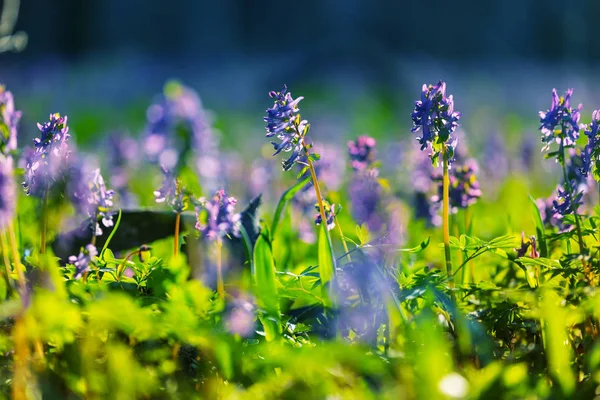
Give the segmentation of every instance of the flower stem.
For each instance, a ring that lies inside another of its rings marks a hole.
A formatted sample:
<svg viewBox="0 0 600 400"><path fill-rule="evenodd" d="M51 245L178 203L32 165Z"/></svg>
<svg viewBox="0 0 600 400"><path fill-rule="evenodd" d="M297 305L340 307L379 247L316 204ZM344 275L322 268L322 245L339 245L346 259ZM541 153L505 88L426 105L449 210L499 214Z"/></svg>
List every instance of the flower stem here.
<svg viewBox="0 0 600 400"><path fill-rule="evenodd" d="M49 188L47 187L44 194L42 205L42 214L41 219L42 217L41 225L42 223L41 232L41 243L40 254L45 254L46 252L47 235L48 215L48 209L47 211L48 206Z"/></svg>
<svg viewBox="0 0 600 400"><path fill-rule="evenodd" d="M216 258L217 280L217 291L219 298L223 299L225 295L224 285L222 273L222 242L218 238L215 242L216 250Z"/></svg>
<svg viewBox="0 0 600 400"><path fill-rule="evenodd" d="M26 400L28 398L27 393L27 383L30 377L28 362L30 352L27 337L27 331L24 318L21 315L16 318L13 330L13 337L15 350L14 355L14 367L12 387L12 399Z"/></svg>
<svg viewBox="0 0 600 400"><path fill-rule="evenodd" d="M347 242L343 233L343 231L340 224L339 224L337 216L334 215L334 221L336 225L338 228L338 230L342 243L345 253L347 254L348 260L351 264L352 260L348 246L347 247Z"/></svg>
<svg viewBox="0 0 600 400"><path fill-rule="evenodd" d="M450 247L449 224L449 168L445 144L442 149L443 167L443 231L444 249L447 274L450 288L454 288L454 277L452 271L452 267Z"/></svg>
<svg viewBox="0 0 600 400"><path fill-rule="evenodd" d="M574 216L576 225L576 230L580 252L581 253L585 253L585 244L582 235L579 217L573 202L574 196L574 191L569 180L566 168L566 164L564 143L564 139L561 139L560 150L560 162L562 169L563 173L564 185L567 192L571 200L571 210ZM583 264L584 270L585 275L589 278L590 272L586 262L584 260Z"/></svg>
<svg viewBox="0 0 600 400"><path fill-rule="evenodd" d="M9 297L12 297L13 292L11 283L10 278L10 266L9 251L7 242L6 233L1 231L0 236L0 245L1 245L4 264L4 276L6 283Z"/></svg>
<svg viewBox="0 0 600 400"><path fill-rule="evenodd" d="M26 291L26 285L24 273L20 258L20 254L18 248L16 237L13 224L11 222L8 227L8 236L14 265L17 273L17 277L19 285L21 292L21 296L24 296Z"/></svg>
<svg viewBox="0 0 600 400"><path fill-rule="evenodd" d="M180 227L181 213L177 212L179 213L176 213L175 227L174 238L174 256L177 257L179 252L179 237Z"/></svg>

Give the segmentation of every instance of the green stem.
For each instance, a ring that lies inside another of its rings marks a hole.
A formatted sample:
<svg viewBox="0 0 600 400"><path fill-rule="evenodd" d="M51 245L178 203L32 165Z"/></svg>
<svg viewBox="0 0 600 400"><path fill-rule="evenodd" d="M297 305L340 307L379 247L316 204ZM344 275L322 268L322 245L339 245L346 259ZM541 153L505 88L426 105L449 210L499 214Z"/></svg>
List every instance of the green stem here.
<svg viewBox="0 0 600 400"><path fill-rule="evenodd" d="M41 243L40 254L45 254L46 252L47 235L48 215L47 205L48 201L49 193L49 188L47 187L44 194L42 206L42 214L41 219L42 217L41 225L42 223L41 232Z"/></svg>
<svg viewBox="0 0 600 400"><path fill-rule="evenodd" d="M222 272L222 242L218 238L215 242L216 250L216 258L217 280L217 291L219 298L224 299L225 295L224 284Z"/></svg>
<svg viewBox="0 0 600 400"><path fill-rule="evenodd" d="M446 264L447 275L449 280L449 284L450 288L454 288L454 277L452 271L452 267L450 247L449 224L449 180L448 163L445 144L442 150L443 166L443 231L444 249Z"/></svg>
<svg viewBox="0 0 600 400"><path fill-rule="evenodd" d="M7 287L8 292L8 296L11 297L13 293L10 278L10 266L9 251L7 242L6 233L1 231L0 236L0 245L1 245L4 264L4 275Z"/></svg>
<svg viewBox="0 0 600 400"><path fill-rule="evenodd" d="M344 250L348 257L348 260L351 264L352 260L351 255L350 256L348 245L347 247L347 242L343 233L343 231L340 224L339 225L338 219L336 215L334 215L334 221L337 227L338 227L338 231L341 239Z"/></svg>
<svg viewBox="0 0 600 400"><path fill-rule="evenodd" d="M24 296L26 292L26 285L24 273L20 258L19 251L17 246L16 237L13 224L10 222L8 228L8 235L10 246L12 253L13 262L17 273L17 277L21 292L21 295Z"/></svg>

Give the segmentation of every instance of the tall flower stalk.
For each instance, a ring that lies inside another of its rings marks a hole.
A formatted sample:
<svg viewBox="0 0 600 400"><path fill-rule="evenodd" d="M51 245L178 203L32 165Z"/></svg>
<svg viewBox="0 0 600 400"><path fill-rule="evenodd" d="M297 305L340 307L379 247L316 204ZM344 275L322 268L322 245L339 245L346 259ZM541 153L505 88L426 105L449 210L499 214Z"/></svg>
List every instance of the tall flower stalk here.
<svg viewBox="0 0 600 400"><path fill-rule="evenodd" d="M189 199L180 179L178 178L170 171L163 166L162 169L164 176L163 183L160 189L154 191L155 199L156 203L165 203L169 205L176 214L175 230L174 235L174 248L173 253L176 258L179 253L179 244L180 228L181 214L187 207Z"/></svg>
<svg viewBox="0 0 600 400"><path fill-rule="evenodd" d="M45 255L47 242L48 214L48 203L51 190L58 181L63 180L67 159L70 153L68 141L70 137L66 117L56 113L50 115L48 122L37 125L40 132L40 137L34 139L34 147L28 154L26 161L26 178L23 184L26 194L42 199L42 212L40 253Z"/></svg>
<svg viewBox="0 0 600 400"><path fill-rule="evenodd" d="M224 287L222 255L223 239L226 237L240 237L241 214L235 212L235 207L237 200L233 197L229 197L224 190L220 190L215 193L212 199L201 198L196 209L197 220L196 229L210 242L214 243L216 254L217 290L218 295L221 299L225 297L225 291Z"/></svg>
<svg viewBox="0 0 600 400"><path fill-rule="evenodd" d="M421 99L415 102L415 108L411 116L413 123L412 133L422 131L422 136L417 138L421 146L421 150L429 149L433 165L439 166L441 160L443 172L442 209L444 250L447 274L449 281L450 287L454 287L454 283L449 238L449 169L454 159L454 151L458 140L452 135L458 125L461 114L454 111L454 104L452 95L446 96L446 82L439 81L436 85L423 85Z"/></svg>
<svg viewBox="0 0 600 400"><path fill-rule="evenodd" d="M307 170L309 171L317 200L321 221L327 221L325 204L315 169L314 163L321 157L317 154L310 154L311 145L307 144L305 139L310 127L307 121L301 119L298 106L303 97L293 99L291 93L287 91L287 86L283 85L281 92L272 91L268 94L274 101L273 107L266 110L267 115L263 118L266 123L267 138L276 137L281 142L271 142L275 150L274 156L282 152L291 152L290 156L281 163L284 171L290 170L296 163L300 163L300 157L304 156L305 167L301 175ZM331 254L333 270L326 274L334 277L336 261L332 247L330 234L326 227L323 227L328 246ZM324 285L328 283L324 281Z"/></svg>
<svg viewBox="0 0 600 400"><path fill-rule="evenodd" d="M539 113L541 126L542 140L544 144L543 151L548 151L553 141L559 145L559 150L549 153L547 157L555 157L561 166L563 174L563 189L558 191L558 199L553 204L554 213L561 218L568 214L573 215L575 221L577 238L581 253L586 253L585 243L583 239L579 215L577 210L580 204L581 193L576 193L576 189L567 174L567 166L565 149L573 147L579 137L580 128L579 123L582 104L575 108L570 107L570 100L574 89L568 89L564 96L559 96L553 88L551 108L545 112L541 111ZM587 274L587 266L584 261L584 268Z"/></svg>

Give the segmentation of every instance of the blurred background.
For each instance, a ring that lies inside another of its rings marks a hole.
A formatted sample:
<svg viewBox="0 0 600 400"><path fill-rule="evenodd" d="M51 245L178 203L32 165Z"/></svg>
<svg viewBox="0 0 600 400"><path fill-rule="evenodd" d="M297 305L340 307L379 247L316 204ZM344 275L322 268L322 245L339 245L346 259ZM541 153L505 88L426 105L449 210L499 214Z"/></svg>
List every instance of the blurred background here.
<svg viewBox="0 0 600 400"><path fill-rule="evenodd" d="M263 117L265 108L272 106L267 92L287 83L294 96L303 95L302 116L312 122L311 134L316 141L336 144L344 150L346 141L361 134L370 134L383 143L412 142L410 113L423 85L445 79L458 111L462 111L463 145L482 163L495 161L508 170L506 159L514 160L527 143L543 173L554 173L539 153L538 111L549 108L552 87L562 93L569 87L575 88L574 103L584 103L583 120L588 120L593 109L600 108L600 42L597 37L597 22L600 11L598 0L575 0L567 4L562 0L419 1L310 0L290 3L272 0L169 1L133 0L3 0L0 27L0 79L15 95L17 107L24 111L21 127L22 138L32 137L36 130L35 122L45 120L51 111L66 114L78 145L89 148L108 133L125 132L139 137L147 124L146 110L169 79L177 79L197 91L221 135L221 147L248 150L239 156L250 160L265 146ZM546 195L556 186L556 178L546 184L533 178L535 195ZM381 151L380 158L398 158L397 147L389 146L390 152ZM501 169L496 165L484 165L484 173ZM501 152L511 154L503 160L493 159Z"/></svg>

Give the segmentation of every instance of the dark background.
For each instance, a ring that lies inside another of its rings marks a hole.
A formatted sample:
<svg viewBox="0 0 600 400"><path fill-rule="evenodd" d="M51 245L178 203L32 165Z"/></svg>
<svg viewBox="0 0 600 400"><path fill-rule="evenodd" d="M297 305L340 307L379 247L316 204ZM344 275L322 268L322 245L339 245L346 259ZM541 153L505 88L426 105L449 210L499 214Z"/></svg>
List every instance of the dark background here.
<svg viewBox="0 0 600 400"><path fill-rule="evenodd" d="M70 60L78 60L94 54L109 57L127 51L158 58L170 57L199 59L236 53L259 57L284 54L304 54L324 63L340 60L359 60L367 65L379 63L390 54L417 54L446 59L521 58L552 61L575 58L583 63L600 59L600 42L598 38L598 24L600 16L600 1L524 0L450 1L446 0L404 1L313 0L292 2L277 0L226 0L210 1L176 0L163 1L141 0L21 0L21 10L16 28L28 32L30 44L18 58L56 56Z"/></svg>

